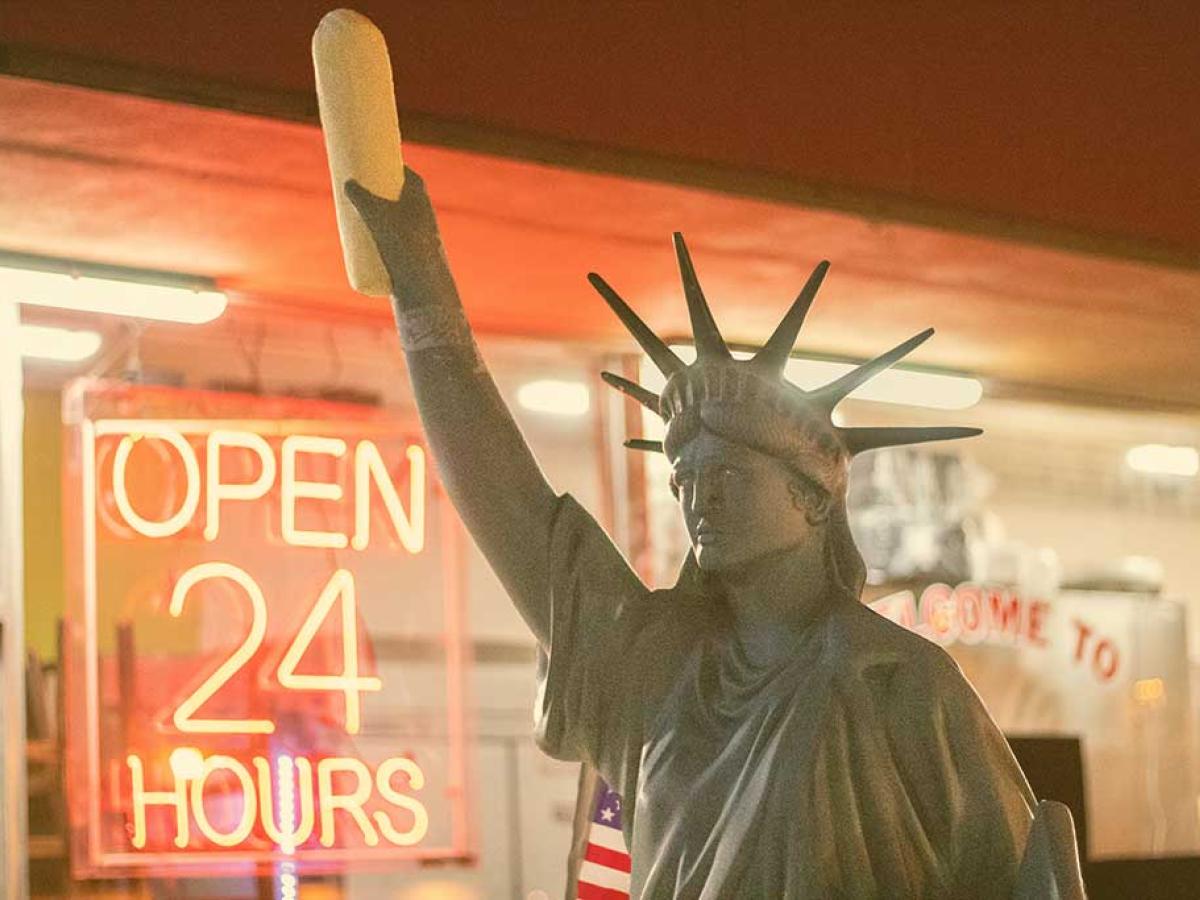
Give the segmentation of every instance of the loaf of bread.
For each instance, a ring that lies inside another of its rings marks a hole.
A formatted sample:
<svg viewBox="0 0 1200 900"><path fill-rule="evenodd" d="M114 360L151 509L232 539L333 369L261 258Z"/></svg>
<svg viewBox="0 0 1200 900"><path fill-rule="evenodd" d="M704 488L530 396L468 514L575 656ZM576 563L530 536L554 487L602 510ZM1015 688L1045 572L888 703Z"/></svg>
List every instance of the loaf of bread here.
<svg viewBox="0 0 1200 900"><path fill-rule="evenodd" d="M371 296L388 296L391 284L368 230L344 193L343 184L352 178L379 196L396 200L402 187L404 171L390 60L383 35L368 18L352 10L340 9L325 14L314 33L312 47L319 112L332 180L338 226L348 278L353 289Z"/></svg>

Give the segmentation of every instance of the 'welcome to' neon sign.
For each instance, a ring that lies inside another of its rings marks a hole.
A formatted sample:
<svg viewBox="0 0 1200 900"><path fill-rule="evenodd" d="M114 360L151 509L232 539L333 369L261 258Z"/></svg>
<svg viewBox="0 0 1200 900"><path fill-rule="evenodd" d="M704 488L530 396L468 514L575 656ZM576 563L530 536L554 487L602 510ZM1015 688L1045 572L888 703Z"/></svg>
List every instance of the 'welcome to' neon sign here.
<svg viewBox="0 0 1200 900"><path fill-rule="evenodd" d="M67 394L68 453L65 479L74 593L66 634L69 797L77 873L91 876L153 870L270 868L284 861L328 869L352 861L461 856L467 851L462 742L461 663L455 550L458 532L432 497L425 450L411 425L359 407L88 382ZM410 650L379 658L374 645Z"/></svg>

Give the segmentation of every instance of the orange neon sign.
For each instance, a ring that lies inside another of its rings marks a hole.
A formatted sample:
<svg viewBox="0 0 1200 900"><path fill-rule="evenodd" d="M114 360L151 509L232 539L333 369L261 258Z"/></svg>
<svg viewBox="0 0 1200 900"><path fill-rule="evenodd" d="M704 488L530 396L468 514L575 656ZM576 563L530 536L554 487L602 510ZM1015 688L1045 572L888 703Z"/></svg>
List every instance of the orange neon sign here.
<svg viewBox="0 0 1200 900"><path fill-rule="evenodd" d="M364 407L83 381L66 393L67 455L65 478L72 594L64 644L70 817L77 876L265 870L283 861L321 870L393 860L465 857L469 852L464 770L459 530L433 482L423 443L412 423Z"/></svg>

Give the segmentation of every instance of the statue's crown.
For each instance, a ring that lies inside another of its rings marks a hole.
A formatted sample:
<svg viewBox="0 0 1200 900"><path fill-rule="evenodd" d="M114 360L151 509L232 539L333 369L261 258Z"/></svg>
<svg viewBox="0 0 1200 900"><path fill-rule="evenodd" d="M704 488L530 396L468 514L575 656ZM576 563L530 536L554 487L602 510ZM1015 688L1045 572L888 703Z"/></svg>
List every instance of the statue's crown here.
<svg viewBox="0 0 1200 900"><path fill-rule="evenodd" d="M697 357L693 364L687 365L642 321L604 279L592 272L588 279L667 379L661 396L614 373L602 372L604 380L661 416L668 429L665 442L635 439L625 443L632 448L662 452L672 450L673 429L691 419L779 457L796 461L828 488L842 486L850 457L864 450L971 436L981 432L975 427L841 427L833 424L832 413L839 402L864 382L897 362L930 337L934 330L929 328L822 387L807 392L785 380L784 370L803 322L830 265L826 260L818 264L793 304L764 346L749 360L735 360L720 333L706 301L682 234L674 233L674 243L691 321Z"/></svg>

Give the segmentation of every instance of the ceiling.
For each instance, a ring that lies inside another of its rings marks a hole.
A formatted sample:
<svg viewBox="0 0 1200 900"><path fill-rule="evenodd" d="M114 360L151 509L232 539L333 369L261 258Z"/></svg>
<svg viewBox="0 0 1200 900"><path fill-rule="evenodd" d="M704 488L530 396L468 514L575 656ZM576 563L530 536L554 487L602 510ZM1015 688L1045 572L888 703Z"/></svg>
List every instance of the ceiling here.
<svg viewBox="0 0 1200 900"><path fill-rule="evenodd" d="M469 315L481 332L631 345L583 277L598 270L662 333L688 333L669 237L684 231L717 318L729 339L753 344L767 335L819 258L834 262L800 345L813 353L861 357L881 351L931 324L940 334L912 356L915 364L975 372L1003 391L1123 406L1200 410L1200 181L1194 178L1200 120L1175 108L1195 87L1168 79L1197 69L1182 62L1191 40L1180 16L1099 26L1089 19L999 22L976 10L906 23L885 3L870 15L811 8L715 27L706 19L651 11L641 38L622 11L611 23L583 10L503 15L482 11L464 28L462 3L419 10L363 3L392 39L408 162L425 175ZM306 45L319 4L164 4L143 1L109 5L11 2L0 16L0 70L39 76L0 78L0 250L212 277L234 296L233 314L387 324L386 302L357 296L344 283L321 136L313 124ZM1049 36L1073 30L1077 41L1059 47L1060 75Z"/></svg>
<svg viewBox="0 0 1200 900"><path fill-rule="evenodd" d="M426 176L470 318L484 332L611 342L624 340L619 327L585 281L587 271L600 271L660 332L688 333L669 240L672 229L685 232L719 322L730 340L753 342L768 334L818 259L828 256L834 265L803 338L803 349L835 355L870 356L932 323L941 333L913 357L920 364L970 371L996 381L1139 405L1200 407L1200 368L1195 349L1200 330L1200 271L1119 260L612 175L581 172L431 146L409 145L405 158ZM385 322L386 303L350 292L342 271L321 136L313 126L21 79L0 78L0 249L212 277L234 294L236 306L276 313L300 308L306 315Z"/></svg>
<svg viewBox="0 0 1200 900"><path fill-rule="evenodd" d="M1200 11L1192 0L1161 0L1151 6L1069 0L1050 4L810 0L806 2L506 3L355 0L354 7L376 20L390 44L399 106L410 137L496 153L719 187L970 230L1031 236L1040 241L1200 266L1200 183L1193 170L1200 151ZM0 7L0 72L315 122L310 37L331 0L246 3L242 0L81 2L77 0L6 0Z"/></svg>

